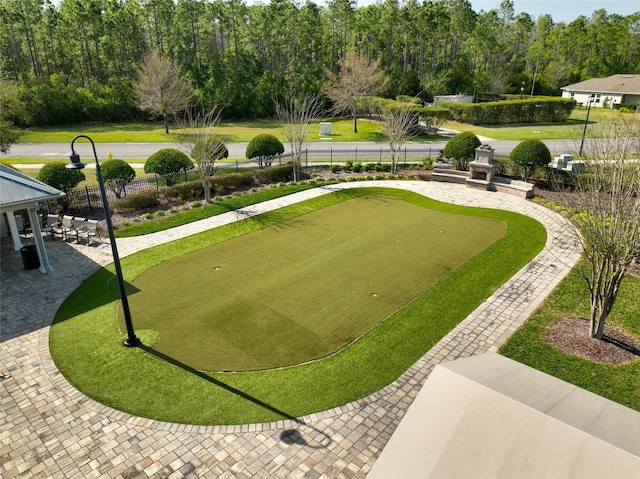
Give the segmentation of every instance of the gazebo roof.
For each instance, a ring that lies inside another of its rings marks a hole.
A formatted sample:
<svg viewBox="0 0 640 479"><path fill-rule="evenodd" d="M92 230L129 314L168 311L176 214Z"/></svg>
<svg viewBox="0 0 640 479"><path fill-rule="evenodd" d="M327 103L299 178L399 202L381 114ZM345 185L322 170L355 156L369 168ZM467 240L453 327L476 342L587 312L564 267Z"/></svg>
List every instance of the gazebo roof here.
<svg viewBox="0 0 640 479"><path fill-rule="evenodd" d="M42 201L47 201L65 196L65 193L30 177L5 165L0 164L0 211L9 211L16 210L28 207L34 203Z"/></svg>

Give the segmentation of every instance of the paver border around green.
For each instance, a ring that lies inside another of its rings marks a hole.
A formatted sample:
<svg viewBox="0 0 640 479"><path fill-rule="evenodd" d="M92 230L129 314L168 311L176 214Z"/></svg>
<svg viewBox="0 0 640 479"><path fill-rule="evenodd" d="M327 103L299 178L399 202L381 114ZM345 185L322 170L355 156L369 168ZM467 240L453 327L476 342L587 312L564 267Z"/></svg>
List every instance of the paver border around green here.
<svg viewBox="0 0 640 479"><path fill-rule="evenodd" d="M497 210L464 207L441 203L411 192L382 188L361 188L357 194L389 194L442 211L493 217L507 222L508 227L505 237L381 323L347 348L332 356L304 365L272 371L248 373L202 373L180 365L158 361L144 353L144 347L127 350L121 344L122 336L115 331L116 285L96 294L113 274L103 268L82 284L64 303L51 327L50 342L52 356L60 370L75 387L99 402L136 415L171 422L195 424L233 424L263 422L296 417L344 404L367 395L392 382L485 299L540 251L546 240L546 233L539 222L523 215ZM142 271L174 255L199 248L211 242L213 236L221 240L226 236L239 234L318 208L354 194L331 194L278 210L275 217L270 213L180 240L180 248L175 248L175 243L156 247L125 258L122 266L129 281ZM144 342L154 341L145 331L139 332ZM425 316L438 319L427 323L421 321ZM87 304L87 296L92 298L94 304ZM71 330L73 334L64 334L63 329Z"/></svg>

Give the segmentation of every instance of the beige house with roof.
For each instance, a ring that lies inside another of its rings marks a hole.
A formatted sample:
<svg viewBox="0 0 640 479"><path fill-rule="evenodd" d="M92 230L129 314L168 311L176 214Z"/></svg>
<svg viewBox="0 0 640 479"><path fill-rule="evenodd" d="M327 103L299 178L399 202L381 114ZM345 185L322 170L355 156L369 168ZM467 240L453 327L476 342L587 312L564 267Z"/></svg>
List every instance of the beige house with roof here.
<svg viewBox="0 0 640 479"><path fill-rule="evenodd" d="M587 105L591 96L593 99L591 106L594 107L613 108L614 104L640 103L640 74L616 74L605 78L594 78L567 86L561 88L563 98L570 98L576 100L578 104Z"/></svg>

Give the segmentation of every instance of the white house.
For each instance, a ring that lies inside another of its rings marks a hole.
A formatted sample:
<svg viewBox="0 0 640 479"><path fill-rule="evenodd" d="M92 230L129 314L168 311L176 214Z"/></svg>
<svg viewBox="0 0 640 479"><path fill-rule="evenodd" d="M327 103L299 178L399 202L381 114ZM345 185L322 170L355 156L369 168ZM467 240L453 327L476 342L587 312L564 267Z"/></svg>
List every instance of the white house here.
<svg viewBox="0 0 640 479"><path fill-rule="evenodd" d="M612 108L614 104L629 103L636 103L640 102L640 74L616 74L605 78L594 78L574 84L562 87L562 97L576 100L578 104L587 105L591 96L592 98L592 107Z"/></svg>

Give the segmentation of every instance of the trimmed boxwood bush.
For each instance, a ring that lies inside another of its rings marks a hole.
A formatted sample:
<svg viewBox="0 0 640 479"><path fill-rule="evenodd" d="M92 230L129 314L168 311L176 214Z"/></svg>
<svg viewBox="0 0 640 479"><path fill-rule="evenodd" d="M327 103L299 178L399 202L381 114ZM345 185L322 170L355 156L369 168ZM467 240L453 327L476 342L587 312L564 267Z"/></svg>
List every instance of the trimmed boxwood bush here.
<svg viewBox="0 0 640 479"><path fill-rule="evenodd" d="M191 152L191 157L197 161L212 162L228 157L229 153L226 146L222 140L214 136L207 136L198 139L195 144Z"/></svg>
<svg viewBox="0 0 640 479"><path fill-rule="evenodd" d="M40 170L36 179L46 184L64 192L67 192L76 187L79 183L85 179L85 175L79 170L68 169L65 162L52 162L44 165Z"/></svg>
<svg viewBox="0 0 640 479"><path fill-rule="evenodd" d="M443 151L443 156L448 159L452 160L455 168L459 170L468 170L468 163L474 159L475 155L475 149L481 145L480 141L474 133L468 131L459 133L452 137L446 145Z"/></svg>
<svg viewBox="0 0 640 479"><path fill-rule="evenodd" d="M150 156L145 163L144 168L144 173L154 173L163 176L168 186L172 186L176 181L171 177L181 171L193 168L193 164L190 158L180 150L172 148L167 148L158 151Z"/></svg>
<svg viewBox="0 0 640 479"><path fill-rule="evenodd" d="M274 136L269 134L260 134L253 138L249 143L246 150L246 158L251 159L256 158L258 162L259 168L270 167L274 158L274 156L284 153L284 146L281 141Z"/></svg>
<svg viewBox="0 0 640 479"><path fill-rule="evenodd" d="M136 175L135 171L126 161L119 159L111 159L101 163L101 170L104 182L110 186L117 198L121 198L127 183L132 182Z"/></svg>
<svg viewBox="0 0 640 479"><path fill-rule="evenodd" d="M551 161L551 155L549 149L541 140L527 140L523 141L513 149L509 157L511 161L519 167L521 176L524 181L528 181L533 175L537 167L546 167Z"/></svg>

